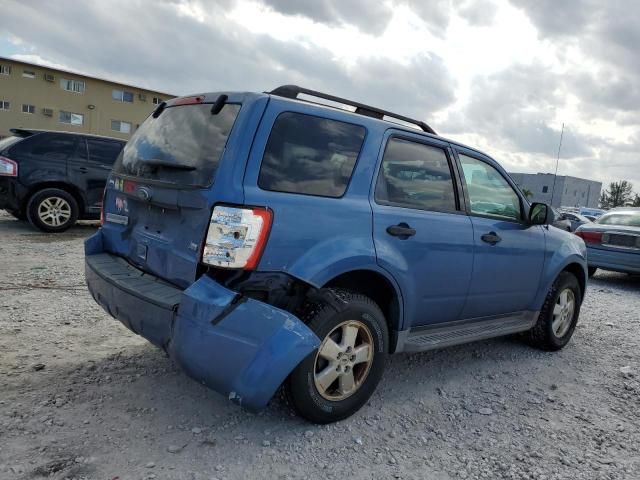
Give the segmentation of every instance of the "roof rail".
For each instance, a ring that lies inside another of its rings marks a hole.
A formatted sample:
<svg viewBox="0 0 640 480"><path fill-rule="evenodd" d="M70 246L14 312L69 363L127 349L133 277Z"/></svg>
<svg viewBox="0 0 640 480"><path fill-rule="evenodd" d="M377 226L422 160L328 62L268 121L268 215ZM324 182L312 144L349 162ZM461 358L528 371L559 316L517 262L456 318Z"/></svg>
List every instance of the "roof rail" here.
<svg viewBox="0 0 640 480"><path fill-rule="evenodd" d="M298 99L298 95L303 94L314 97L320 98L334 102L355 107L355 113L378 119L384 119L384 117L391 117L404 122L416 125L425 132L435 135L437 135L435 131L428 125L424 122L367 105L320 92L293 85L282 85L267 93L277 96L294 99Z"/></svg>

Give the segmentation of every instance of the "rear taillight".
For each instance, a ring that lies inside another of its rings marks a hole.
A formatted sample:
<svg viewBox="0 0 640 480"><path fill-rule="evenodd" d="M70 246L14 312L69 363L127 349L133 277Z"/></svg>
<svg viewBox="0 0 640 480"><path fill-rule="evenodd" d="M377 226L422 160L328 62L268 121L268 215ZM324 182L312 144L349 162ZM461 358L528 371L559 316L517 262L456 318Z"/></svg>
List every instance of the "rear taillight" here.
<svg viewBox="0 0 640 480"><path fill-rule="evenodd" d="M576 231L575 234L582 238L586 244L601 244L603 235L601 232L580 231Z"/></svg>
<svg viewBox="0 0 640 480"><path fill-rule="evenodd" d="M18 166L16 162L8 158L0 156L0 176L17 177L18 173Z"/></svg>
<svg viewBox="0 0 640 480"><path fill-rule="evenodd" d="M218 267L251 270L257 266L265 246L272 222L272 214L270 210L263 208L241 208L222 206L216 206L213 211L208 229L202 256L202 262L207 265Z"/></svg>

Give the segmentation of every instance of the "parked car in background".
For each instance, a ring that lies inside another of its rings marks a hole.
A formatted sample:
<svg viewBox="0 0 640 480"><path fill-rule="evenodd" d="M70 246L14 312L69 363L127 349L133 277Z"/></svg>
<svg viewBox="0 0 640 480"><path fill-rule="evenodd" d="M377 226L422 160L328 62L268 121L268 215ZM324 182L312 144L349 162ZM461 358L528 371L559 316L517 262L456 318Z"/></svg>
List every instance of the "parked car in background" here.
<svg viewBox="0 0 640 480"><path fill-rule="evenodd" d="M640 270L640 208L622 207L611 210L600 217L593 223L583 225L575 232L586 242L588 253L589 276L594 274L598 268L614 271L639 274Z"/></svg>
<svg viewBox="0 0 640 480"><path fill-rule="evenodd" d="M33 226L45 232L61 232L68 229L79 219L99 219L103 192L109 172L125 144L123 140L113 138L65 132L28 129L11 129L13 135L0 140L0 209L4 209L17 218L23 220L28 219Z"/></svg>
<svg viewBox="0 0 640 480"><path fill-rule="evenodd" d="M135 133L114 166L106 187L102 228L85 242L85 279L95 300L112 316L168 353L193 378L251 410L264 407L281 385L295 411L312 422L325 423L346 418L365 404L377 386L390 353L423 351L518 332L539 349L559 350L569 342L577 322L587 280L585 243L575 235L547 226L554 216L547 204L530 205L503 168L487 154L439 136L423 122L341 98L293 86L283 86L269 93L210 93L174 99L160 105ZM347 105L352 111L318 103Z"/></svg>
<svg viewBox="0 0 640 480"><path fill-rule="evenodd" d="M571 223L562 212L553 207L550 207L553 214L553 218L552 225L555 227L565 231L572 232Z"/></svg>
<svg viewBox="0 0 640 480"><path fill-rule="evenodd" d="M594 221L584 216L574 212L568 212L560 209L560 213L563 219L570 222L570 231L574 232L581 225L590 223Z"/></svg>
<svg viewBox="0 0 640 480"><path fill-rule="evenodd" d="M607 212L607 210L595 208L585 207L581 207L577 213L581 215L597 218Z"/></svg>

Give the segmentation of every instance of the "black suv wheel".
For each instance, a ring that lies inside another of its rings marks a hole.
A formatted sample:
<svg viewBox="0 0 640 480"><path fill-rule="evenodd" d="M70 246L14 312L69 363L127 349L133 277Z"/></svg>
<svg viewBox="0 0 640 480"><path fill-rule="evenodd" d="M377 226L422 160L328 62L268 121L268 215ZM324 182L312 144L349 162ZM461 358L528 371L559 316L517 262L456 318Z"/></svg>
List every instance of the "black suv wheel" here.
<svg viewBox="0 0 640 480"><path fill-rule="evenodd" d="M56 188L47 188L37 192L30 198L27 208L27 218L32 225L42 231L52 233L62 232L74 225L77 220L79 213L79 207L74 197L66 191Z"/></svg>
<svg viewBox="0 0 640 480"><path fill-rule="evenodd" d="M383 373L388 349L388 332L384 316L376 303L366 296L344 290L332 289L327 292L334 297L334 301L322 301L308 305L302 318L321 340L321 346L299 364L289 377L285 385L285 391L290 402L299 415L310 421L323 424L341 420L351 415L363 406L373 393Z"/></svg>

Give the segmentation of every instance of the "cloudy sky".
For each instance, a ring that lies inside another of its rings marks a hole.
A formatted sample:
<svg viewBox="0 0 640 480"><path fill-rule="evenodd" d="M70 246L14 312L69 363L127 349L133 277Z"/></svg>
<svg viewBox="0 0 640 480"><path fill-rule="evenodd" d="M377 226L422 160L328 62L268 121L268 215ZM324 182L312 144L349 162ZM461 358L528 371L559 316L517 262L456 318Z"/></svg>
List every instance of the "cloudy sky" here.
<svg viewBox="0 0 640 480"><path fill-rule="evenodd" d="M375 0L147 0L73 1L3 0L0 21L0 55L46 64L177 94L222 90L268 90L278 85L293 83L343 96L426 120L438 133L486 151L511 171L553 172L562 122L566 126L558 173L604 181L628 179L640 189L640 2L620 0Z"/></svg>

